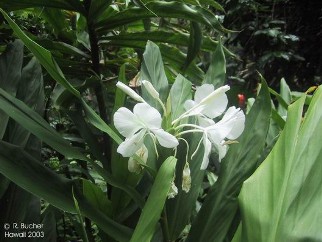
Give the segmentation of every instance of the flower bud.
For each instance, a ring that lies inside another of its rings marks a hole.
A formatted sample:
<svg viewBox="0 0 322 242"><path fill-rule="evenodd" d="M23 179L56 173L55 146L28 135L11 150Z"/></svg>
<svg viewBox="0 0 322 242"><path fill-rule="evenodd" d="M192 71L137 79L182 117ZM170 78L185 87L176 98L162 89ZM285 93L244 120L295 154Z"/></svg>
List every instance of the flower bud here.
<svg viewBox="0 0 322 242"><path fill-rule="evenodd" d="M150 82L146 80L143 80L141 81L143 85L147 91L153 98L158 99L159 99L159 94Z"/></svg>
<svg viewBox="0 0 322 242"><path fill-rule="evenodd" d="M143 102L144 104L145 100L144 99L128 86L121 82L119 80L116 85L119 88L126 94L135 100L139 102Z"/></svg>

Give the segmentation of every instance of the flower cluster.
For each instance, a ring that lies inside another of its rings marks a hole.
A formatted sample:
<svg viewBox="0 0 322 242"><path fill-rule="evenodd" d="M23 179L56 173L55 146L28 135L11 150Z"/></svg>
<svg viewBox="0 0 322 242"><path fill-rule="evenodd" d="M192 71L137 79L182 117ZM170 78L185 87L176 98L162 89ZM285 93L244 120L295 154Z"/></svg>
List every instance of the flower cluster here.
<svg viewBox="0 0 322 242"><path fill-rule="evenodd" d="M228 101L226 93L230 88L228 85L216 89L210 84L204 84L197 88L193 100L186 100L184 104L185 111L171 123L171 127L162 127L162 117L160 112L155 108L150 105L139 95L125 84L118 82L117 87L138 102L133 108L133 112L124 107L119 108L114 115L114 124L116 128L126 139L119 146L117 150L123 157L130 157L129 166L129 171L139 172L141 168L132 157L137 154L146 162L148 156L147 149L144 144L146 136L149 136L153 142L157 154L157 144L166 148L176 148L183 134L188 133L202 133L201 138L195 151L191 157L197 152L202 144L204 148L203 154L203 158L200 169L206 169L209 162L209 156L213 149L218 153L219 161L227 154L228 144L235 142L233 141L240 136L244 129L245 116L241 109L232 106L227 109ZM161 106L163 110L163 115L167 114L166 107L160 99L159 94L149 81L142 81L142 84L148 92ZM183 175L184 180L183 185L183 191L189 191L191 180L188 162L184 168ZM166 131L169 129L174 130L174 135Z"/></svg>

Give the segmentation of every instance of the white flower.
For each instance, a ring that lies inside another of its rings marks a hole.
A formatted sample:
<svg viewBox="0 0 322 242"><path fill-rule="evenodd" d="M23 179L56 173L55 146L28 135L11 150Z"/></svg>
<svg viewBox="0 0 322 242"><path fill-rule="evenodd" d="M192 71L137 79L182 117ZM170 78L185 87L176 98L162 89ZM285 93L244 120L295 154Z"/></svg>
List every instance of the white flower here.
<svg viewBox="0 0 322 242"><path fill-rule="evenodd" d="M161 128L162 119L160 114L157 110L146 103L139 103L134 106L133 113L128 109L123 107L117 110L114 116L114 124L117 130L126 138L125 141L120 144L117 150L118 153L122 154L123 157L131 157L142 147L146 134L152 135L153 139L156 138L160 145L167 148L175 148L178 144L178 140L172 135L168 133Z"/></svg>
<svg viewBox="0 0 322 242"><path fill-rule="evenodd" d="M195 97L194 95L194 100L187 100L184 105L184 106L187 111L185 116L190 116L194 115L201 116L205 116L212 119L217 117L221 115L225 110L227 106L228 102L227 96L226 96L225 92L231 88L227 85L226 85L215 90L213 85L209 84L204 84L201 86L196 88Z"/></svg>
<svg viewBox="0 0 322 242"><path fill-rule="evenodd" d="M234 107L230 107L226 112L222 119L216 123L212 120L208 120L207 127L203 127L204 133L202 138L204 147L204 155L201 167L201 169L205 169L208 165L209 161L209 157L211 150L211 144L215 147L219 156L219 162L226 155L228 147L225 139L231 140L235 140L240 136L244 129L245 117L243 111L238 108Z"/></svg>

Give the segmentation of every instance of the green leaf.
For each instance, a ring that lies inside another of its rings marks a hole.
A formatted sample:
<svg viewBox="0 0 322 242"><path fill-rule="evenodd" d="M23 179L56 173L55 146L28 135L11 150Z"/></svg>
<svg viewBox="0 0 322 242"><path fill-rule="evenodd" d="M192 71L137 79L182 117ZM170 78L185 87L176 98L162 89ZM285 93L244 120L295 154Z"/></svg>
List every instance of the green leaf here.
<svg viewBox="0 0 322 242"><path fill-rule="evenodd" d="M186 60L182 69L184 70L188 69L187 68L190 64L195 58L198 55L201 48L202 42L202 33L201 28L199 24L195 22L191 22L190 25L190 30L189 43L188 47Z"/></svg>
<svg viewBox="0 0 322 242"><path fill-rule="evenodd" d="M39 64L34 58L21 70L21 66L23 59L23 44L20 40L16 40L13 44L9 44L6 52L1 57L1 64L7 63L0 66L3 68L1 72L5 78L1 78L0 85L2 87L9 91L13 95L15 95L40 114L42 114L44 110L44 98L41 66ZM0 223L13 223L17 221L40 223L40 200L36 197L14 184L5 179L1 176L1 182L2 183L0 206L3 211L5 211L0 218ZM7 125L2 126L6 131L5 140L22 147L36 157L40 157L40 153L41 145L39 140L33 136L25 129L11 119L10 119ZM1 119L5 120L8 117L5 113L1 114ZM11 58L6 58L8 53ZM13 73L12 74L13 68L16 68ZM1 83L1 79L5 82ZM20 203L24 200L23 204ZM22 232L21 230L16 232Z"/></svg>
<svg viewBox="0 0 322 242"><path fill-rule="evenodd" d="M206 4L213 7L218 10L224 12L225 12L224 8L216 1L212 0L200 0L201 5L202 4Z"/></svg>
<svg viewBox="0 0 322 242"><path fill-rule="evenodd" d="M168 102L172 103L171 104L171 117L172 121L179 117L181 114L185 112L184 105L185 101L191 99L192 97L192 83L179 74L175 80L175 81L171 88Z"/></svg>
<svg viewBox="0 0 322 242"><path fill-rule="evenodd" d="M80 1L76 0L52 0L48 1L40 0L1 0L0 4L0 8L3 8L11 10L10 11L27 8L38 7L45 7L62 9L74 11L78 11L84 13L85 13L85 11Z"/></svg>
<svg viewBox="0 0 322 242"><path fill-rule="evenodd" d="M282 107L287 110L288 108L288 104L283 98L280 94L273 90L274 89L269 88L270 93L274 96L275 96L279 103L281 107Z"/></svg>
<svg viewBox="0 0 322 242"><path fill-rule="evenodd" d="M97 113L82 99L82 102L85 113L88 120L91 124L100 130L106 133L118 144L119 144L123 141L122 140L118 134L107 124L103 121Z"/></svg>
<svg viewBox="0 0 322 242"><path fill-rule="evenodd" d="M223 32L228 32L222 26L214 14L207 10L199 6L189 6L183 3L174 1L167 2L161 1L154 1L146 4L144 8L138 7L134 7L121 11L120 12L97 23L96 27L99 32L103 33L114 28L139 20L156 17L155 14L159 17L179 18L188 20L196 22L211 27L216 30Z"/></svg>
<svg viewBox="0 0 322 242"><path fill-rule="evenodd" d="M0 88L0 109L1 109L17 122L21 124L25 128L37 136L42 139L49 145L53 147L63 154L68 158L74 158L84 160L84 155L80 153L77 149L72 148L66 140L62 139L62 137L53 129L50 126L40 115L32 110L22 102L7 94L4 90Z"/></svg>
<svg viewBox="0 0 322 242"><path fill-rule="evenodd" d="M322 203L322 165L321 161L322 147L321 141L322 129L322 88L320 86L314 95L308 110L303 121L302 116L302 111L305 100L304 96L289 107L288 111L288 115L285 127L279 139L270 154L258 169L244 184L239 199L241 207L242 223L241 237L238 241L320 241L322 237L320 226L321 222L322 214L320 207Z"/></svg>
<svg viewBox="0 0 322 242"><path fill-rule="evenodd" d="M89 10L88 16L87 18L89 22L89 23L93 23L97 22L98 18L99 20L101 16L104 11L111 5L112 1L110 0L92 0L91 3Z"/></svg>
<svg viewBox="0 0 322 242"><path fill-rule="evenodd" d="M218 88L224 85L225 81L226 73L226 61L224 52L223 47L221 43L221 41L220 40L215 51L212 56L210 65L205 75L205 77L203 83L213 84L215 88Z"/></svg>
<svg viewBox="0 0 322 242"><path fill-rule="evenodd" d="M168 81L164 70L163 63L160 51L158 46L152 42L148 40L145 51L143 55L143 61L141 67L140 76L140 80L146 80L151 82L155 89L159 92L161 101L165 102L168 94ZM142 94L144 99L151 105L155 107L159 106L157 101L148 93L144 87L142 87Z"/></svg>
<svg viewBox="0 0 322 242"><path fill-rule="evenodd" d="M84 221L79 207L77 199L75 198L74 191L72 191L72 194L76 210L77 216L79 221L77 221L79 225L79 229L80 233L79 234L82 240L82 241L87 242L89 241L88 238L85 227Z"/></svg>
<svg viewBox="0 0 322 242"><path fill-rule="evenodd" d="M91 205L99 210L103 213L110 217L112 213L111 201L108 200L106 194L96 185L87 180L82 180L83 188L83 193Z"/></svg>
<svg viewBox="0 0 322 242"><path fill-rule="evenodd" d="M21 71L23 59L23 43L17 39L15 42L8 44L6 49L4 53L0 57L0 87L2 88L12 95L16 95L18 84L20 80L21 76ZM2 139L5 133L9 119L9 116L5 115L1 110L0 112L0 139Z"/></svg>
<svg viewBox="0 0 322 242"><path fill-rule="evenodd" d="M291 91L289 87L284 78L282 78L280 82L280 95L283 99L289 106L291 103L292 98L291 95ZM277 110L278 112L281 116L286 116L287 114L287 109L280 104L279 105Z"/></svg>
<svg viewBox="0 0 322 242"><path fill-rule="evenodd" d="M147 242L151 240L156 228L162 212L169 191L173 180L176 163L176 158L171 156L164 161L159 170L156 177L151 190L150 194L144 207L131 239L130 242Z"/></svg>
<svg viewBox="0 0 322 242"><path fill-rule="evenodd" d="M184 46L188 46L189 42L189 34L184 33L180 32L172 32L164 30L150 30L152 31L127 32L116 35L103 36L101 39L102 40L102 44L107 43L114 46L124 46L138 48L144 48L145 44L148 40L152 41L156 43L159 42L171 44ZM213 40L208 37L201 36L202 38L201 50L208 51L214 51L218 45L218 41ZM224 51L226 55L230 56L235 57L235 54L234 54L228 50L222 45Z"/></svg>
<svg viewBox="0 0 322 242"><path fill-rule="evenodd" d="M52 54L47 50L29 38L9 16L1 9L0 10L0 11L8 22L10 26L13 30L16 35L23 41L25 45L35 56L38 60L53 78L55 80L65 87L67 89L73 94L77 97L80 97L80 93L67 81L63 74L61 70L52 56Z"/></svg>
<svg viewBox="0 0 322 242"><path fill-rule="evenodd" d="M268 88L266 82L262 79L262 86L259 94L254 104L246 118L245 128L242 135L238 139L239 144L232 144L226 156L221 163L221 167L218 179L214 186L210 190L198 214L192 224L190 232L186 241L188 242L209 241L223 241L227 235L235 216L238 206L237 198L243 182L253 173L257 166L259 155L263 150L270 121L271 109L271 103Z"/></svg>
<svg viewBox="0 0 322 242"><path fill-rule="evenodd" d="M16 96L27 105L41 115L43 115L45 106L44 108L45 99L43 83L42 70L40 65L36 59L32 58L28 64L23 68ZM32 136L31 136L29 131L25 129L17 123L13 121L8 127L10 133L8 141L13 144L22 145L20 146L25 147L29 151L34 150L33 154L37 154L40 158L40 151L41 145L39 140Z"/></svg>

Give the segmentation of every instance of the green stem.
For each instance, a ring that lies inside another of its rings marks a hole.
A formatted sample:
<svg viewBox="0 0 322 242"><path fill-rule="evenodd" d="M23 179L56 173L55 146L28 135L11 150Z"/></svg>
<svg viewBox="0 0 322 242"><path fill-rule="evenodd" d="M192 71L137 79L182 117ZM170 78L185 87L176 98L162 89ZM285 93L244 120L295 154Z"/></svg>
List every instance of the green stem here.
<svg viewBox="0 0 322 242"><path fill-rule="evenodd" d="M163 236L163 241L166 242L171 242L170 237L169 229L168 224L166 208L165 206L162 213L161 221L161 225Z"/></svg>

